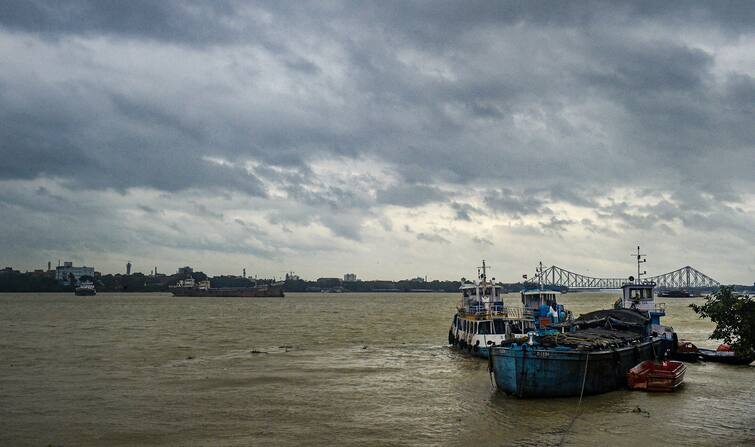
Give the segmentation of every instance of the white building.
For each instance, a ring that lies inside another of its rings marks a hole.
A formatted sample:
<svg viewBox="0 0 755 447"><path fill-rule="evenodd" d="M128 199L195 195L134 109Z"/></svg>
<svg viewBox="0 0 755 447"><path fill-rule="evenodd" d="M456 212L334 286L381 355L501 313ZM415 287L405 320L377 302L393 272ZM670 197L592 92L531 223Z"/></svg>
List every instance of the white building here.
<svg viewBox="0 0 755 447"><path fill-rule="evenodd" d="M56 280L62 281L67 285L72 274L76 282L83 276L87 276L94 277L95 271L94 267L89 267L85 266L77 267L73 266L72 262L64 262L65 265L56 267L55 276Z"/></svg>

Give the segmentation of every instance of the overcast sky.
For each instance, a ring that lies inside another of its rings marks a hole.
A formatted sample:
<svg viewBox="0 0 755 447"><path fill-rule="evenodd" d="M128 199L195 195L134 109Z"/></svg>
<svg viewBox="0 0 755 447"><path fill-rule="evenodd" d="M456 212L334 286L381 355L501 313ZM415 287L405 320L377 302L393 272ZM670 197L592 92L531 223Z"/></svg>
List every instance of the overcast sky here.
<svg viewBox="0 0 755 447"><path fill-rule="evenodd" d="M0 264L33 270L61 258L109 272L123 271L129 259L137 271L172 271L187 264L211 274L248 272L268 277L293 270L307 279L354 272L362 279L400 279L420 275L442 280L473 276L482 258L494 266L493 276L508 282L533 271L537 260L595 276L626 276L635 269L630 254L639 243L648 255L647 272L657 275L689 264L725 283L755 281L755 13L752 2L398 2L54 1L4 0L0 14Z"/></svg>

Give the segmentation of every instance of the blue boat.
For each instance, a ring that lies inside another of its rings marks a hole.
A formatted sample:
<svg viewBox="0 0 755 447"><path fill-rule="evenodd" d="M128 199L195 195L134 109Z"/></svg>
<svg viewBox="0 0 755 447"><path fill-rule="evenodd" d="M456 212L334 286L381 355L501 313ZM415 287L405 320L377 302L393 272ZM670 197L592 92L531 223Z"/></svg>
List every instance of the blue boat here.
<svg viewBox="0 0 755 447"><path fill-rule="evenodd" d="M575 346L544 347L539 342L538 337L532 337L528 340L502 347L494 347L491 352L490 364L498 389L521 398L538 397L553 397L576 396L605 393L626 385L626 374L628 370L644 360L655 359L662 348L660 337L643 337L631 332L614 331L615 343L602 349L590 348L586 349ZM594 335L593 340L598 339L601 335L585 331L573 335Z"/></svg>
<svg viewBox="0 0 755 447"><path fill-rule="evenodd" d="M671 328L660 324L660 317L665 315L665 306L654 302L653 283L640 281L638 269L638 279L631 278L622 286L622 296L617 302L614 309L601 310L582 315L575 321L549 325L546 332L530 332L527 338L506 342L490 348L490 369L500 390L518 397L552 397L577 396L603 393L625 386L627 371L641 362L665 356L676 344L676 335Z"/></svg>

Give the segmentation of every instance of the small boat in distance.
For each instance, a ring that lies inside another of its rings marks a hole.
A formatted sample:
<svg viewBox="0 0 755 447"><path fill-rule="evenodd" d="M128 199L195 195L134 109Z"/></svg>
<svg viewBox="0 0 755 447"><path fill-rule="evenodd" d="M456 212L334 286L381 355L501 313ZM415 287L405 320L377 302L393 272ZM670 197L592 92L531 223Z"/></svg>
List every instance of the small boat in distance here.
<svg viewBox="0 0 755 447"><path fill-rule="evenodd" d="M686 290L662 290L657 293L657 297L663 297L684 298L693 297L694 295L690 292Z"/></svg>
<svg viewBox="0 0 755 447"><path fill-rule="evenodd" d="M96 290L94 284L90 281L85 281L75 288L74 292L76 296L96 296Z"/></svg>
<svg viewBox="0 0 755 447"><path fill-rule="evenodd" d="M209 280L203 281L196 281L192 278L180 279L177 284L169 287L172 294L178 297L275 297L284 298L283 286L284 282L278 282L258 284L254 283L248 287L228 287L212 288Z"/></svg>

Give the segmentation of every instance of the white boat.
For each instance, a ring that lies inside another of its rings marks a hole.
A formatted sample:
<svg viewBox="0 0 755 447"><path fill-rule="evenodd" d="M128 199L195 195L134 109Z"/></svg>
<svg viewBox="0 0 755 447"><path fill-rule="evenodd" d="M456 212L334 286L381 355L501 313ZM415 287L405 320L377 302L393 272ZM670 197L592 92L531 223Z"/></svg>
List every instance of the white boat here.
<svg viewBox="0 0 755 447"><path fill-rule="evenodd" d="M524 336L530 331L535 330L535 322L532 310L519 306L505 306L501 294L501 287L495 284L495 278L488 282L487 273L488 267L483 259L482 265L479 269L478 279L472 282L463 282L460 288L461 294L461 301L453 318L452 323L448 336L448 342L456 348L480 357L487 357L490 346L499 345L505 341Z"/></svg>

